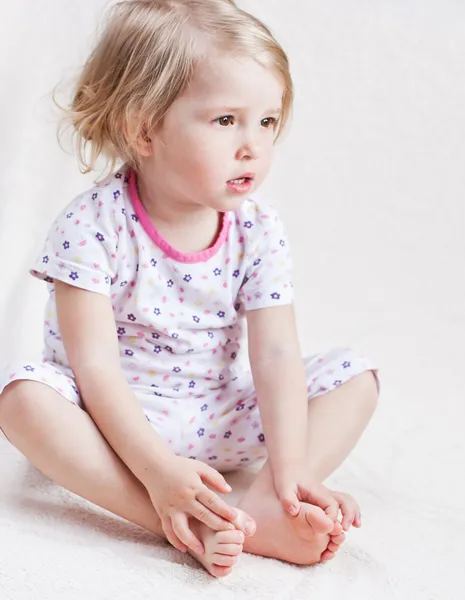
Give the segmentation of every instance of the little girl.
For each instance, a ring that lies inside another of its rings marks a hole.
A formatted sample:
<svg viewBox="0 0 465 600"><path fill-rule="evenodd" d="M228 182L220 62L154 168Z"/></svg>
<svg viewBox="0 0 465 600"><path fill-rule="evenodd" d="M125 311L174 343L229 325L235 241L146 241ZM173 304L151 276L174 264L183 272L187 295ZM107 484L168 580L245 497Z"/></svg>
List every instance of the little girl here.
<svg viewBox="0 0 465 600"><path fill-rule="evenodd" d="M78 142L79 158L87 173L102 156L111 163L111 175L75 199L59 215L31 272L49 285L43 361L12 364L0 374L0 425L5 436L44 474L80 496L167 539L173 546L196 557L213 576L228 575L242 550L307 566L333 557L344 540L343 530L362 525L358 505L349 495L327 489L322 483L353 449L375 409L378 392L373 365L345 347L302 361L295 323L289 247L282 224L274 208L253 194L269 172L275 141L287 122L292 103L292 83L286 54L261 21L239 9L232 0L128 0L115 5L101 39L83 69L69 111ZM232 491L221 474L268 459L235 509L216 493ZM251 373L240 361L246 326Z"/></svg>

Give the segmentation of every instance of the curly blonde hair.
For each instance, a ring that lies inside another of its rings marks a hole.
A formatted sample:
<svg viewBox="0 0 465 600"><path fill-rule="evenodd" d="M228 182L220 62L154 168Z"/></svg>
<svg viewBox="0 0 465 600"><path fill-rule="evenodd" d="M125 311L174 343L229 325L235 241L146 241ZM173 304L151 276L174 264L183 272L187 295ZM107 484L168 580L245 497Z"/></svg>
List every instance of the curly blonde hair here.
<svg viewBox="0 0 465 600"><path fill-rule="evenodd" d="M277 140L289 117L293 100L293 87L287 55L266 26L258 19L237 7L233 0L124 0L111 8L100 39L84 66L77 83L70 106L65 109L64 120L73 126L79 163L83 174L93 171L100 156L105 158L111 172L121 160L138 169L138 156L134 142L156 130L174 101L188 86L200 61L216 51L251 57L276 73L283 83L282 114L277 129Z"/></svg>

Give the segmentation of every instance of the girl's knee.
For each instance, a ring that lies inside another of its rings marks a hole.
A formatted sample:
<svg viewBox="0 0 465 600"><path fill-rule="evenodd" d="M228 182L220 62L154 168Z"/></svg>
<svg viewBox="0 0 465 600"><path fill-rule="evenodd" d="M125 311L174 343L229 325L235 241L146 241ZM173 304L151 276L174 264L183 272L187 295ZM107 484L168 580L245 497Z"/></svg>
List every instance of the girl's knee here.
<svg viewBox="0 0 465 600"><path fill-rule="evenodd" d="M0 396L0 425L14 421L22 421L33 413L34 410L37 410L38 402L36 401L38 393L40 393L41 384L33 381L25 380L16 380L6 386Z"/></svg>

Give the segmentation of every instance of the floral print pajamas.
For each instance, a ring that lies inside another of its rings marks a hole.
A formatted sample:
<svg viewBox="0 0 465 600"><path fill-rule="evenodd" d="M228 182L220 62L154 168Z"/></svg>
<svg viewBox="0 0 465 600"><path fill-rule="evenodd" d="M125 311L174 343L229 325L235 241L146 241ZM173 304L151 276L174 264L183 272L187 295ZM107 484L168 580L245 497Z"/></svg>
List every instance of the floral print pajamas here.
<svg viewBox="0 0 465 600"><path fill-rule="evenodd" d="M220 232L213 246L203 252L186 254L174 249L160 234L150 220L139 198L135 171L124 167L72 201L56 220L47 238L43 251L31 270L32 274L48 283L49 293L44 325L45 347L42 362L23 362L9 366L0 373L0 394L7 384L15 380L34 380L50 386L72 403L82 405L60 334L55 305L54 280L108 296L112 303L119 342L121 367L152 426L177 454L196 458L222 470L230 470L266 457L265 441L250 371L241 364L241 347L245 334L245 311L287 304L293 302L292 267L288 244L282 223L272 206L253 198L246 200L237 211L222 214ZM304 360L309 398L323 394L374 366L348 348L341 348Z"/></svg>

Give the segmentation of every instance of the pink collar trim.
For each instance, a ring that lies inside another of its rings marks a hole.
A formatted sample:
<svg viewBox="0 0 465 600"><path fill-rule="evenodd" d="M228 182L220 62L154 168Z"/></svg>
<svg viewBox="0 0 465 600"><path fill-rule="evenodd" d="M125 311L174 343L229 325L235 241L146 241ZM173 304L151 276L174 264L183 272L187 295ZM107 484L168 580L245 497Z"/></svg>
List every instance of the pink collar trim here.
<svg viewBox="0 0 465 600"><path fill-rule="evenodd" d="M136 172L130 168L129 177L129 196L137 217L142 226L153 242L171 258L179 262L186 263L190 263L205 262L217 253L226 241L231 223L228 213L223 213L222 225L221 230L214 244L210 247L203 251L194 253L184 253L177 250L168 243L161 235L150 219L139 197L137 187Z"/></svg>

